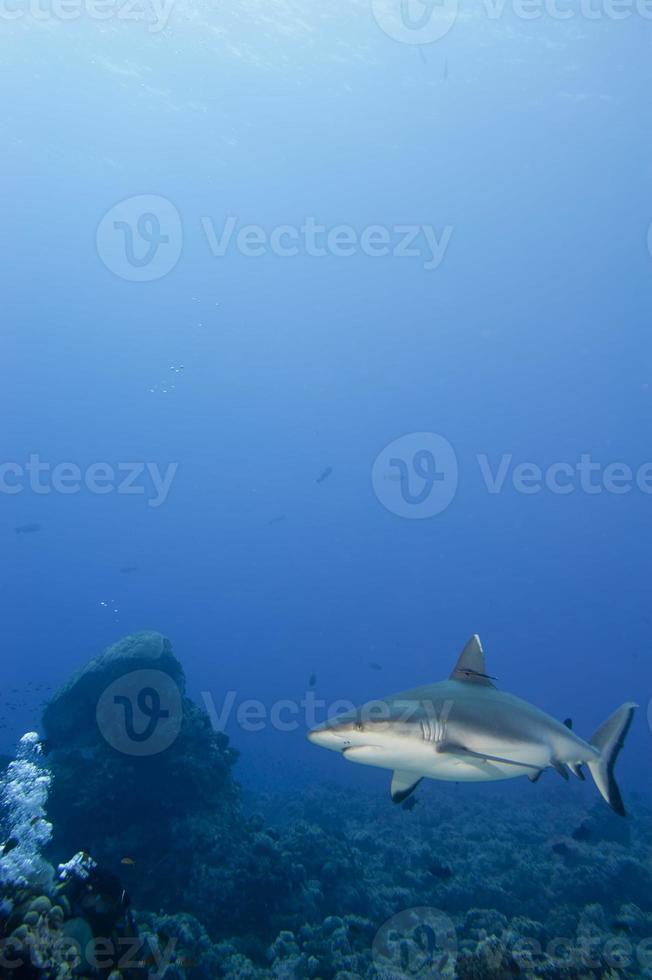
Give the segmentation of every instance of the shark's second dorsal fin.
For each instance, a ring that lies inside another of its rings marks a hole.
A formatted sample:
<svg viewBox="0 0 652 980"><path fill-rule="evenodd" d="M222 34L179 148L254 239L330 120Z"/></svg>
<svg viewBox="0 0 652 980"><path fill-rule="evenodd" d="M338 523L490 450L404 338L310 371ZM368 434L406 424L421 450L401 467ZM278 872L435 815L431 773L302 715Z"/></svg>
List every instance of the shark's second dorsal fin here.
<svg viewBox="0 0 652 980"><path fill-rule="evenodd" d="M492 678L487 675L485 665L485 659L479 636L475 633L463 650L449 679L489 686L493 687Z"/></svg>

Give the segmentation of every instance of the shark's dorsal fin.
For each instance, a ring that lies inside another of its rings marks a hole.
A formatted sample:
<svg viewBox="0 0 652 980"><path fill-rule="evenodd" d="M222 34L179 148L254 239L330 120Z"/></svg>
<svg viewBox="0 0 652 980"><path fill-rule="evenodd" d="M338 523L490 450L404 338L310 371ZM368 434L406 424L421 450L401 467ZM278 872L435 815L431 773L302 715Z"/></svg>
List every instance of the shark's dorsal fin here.
<svg viewBox="0 0 652 980"><path fill-rule="evenodd" d="M472 683L480 684L493 687L492 678L487 675L485 665L485 659L479 636L475 633L463 650L449 679Z"/></svg>
<svg viewBox="0 0 652 980"><path fill-rule="evenodd" d="M411 772L397 770L393 772L391 784L391 798L393 802L400 803L407 799L416 788L423 778Z"/></svg>

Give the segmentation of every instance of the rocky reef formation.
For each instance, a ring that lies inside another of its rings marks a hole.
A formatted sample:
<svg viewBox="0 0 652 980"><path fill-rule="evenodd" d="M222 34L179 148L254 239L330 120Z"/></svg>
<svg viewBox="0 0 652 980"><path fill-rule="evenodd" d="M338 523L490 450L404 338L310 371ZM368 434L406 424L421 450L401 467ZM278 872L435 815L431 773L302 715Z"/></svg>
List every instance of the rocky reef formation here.
<svg viewBox="0 0 652 980"><path fill-rule="evenodd" d="M245 820L232 768L237 756L224 735L213 731L207 715L185 696L184 671L164 636L146 631L126 638L83 667L52 699L43 718L50 767L54 778L48 814L55 828L54 853L58 859L81 847L102 865L122 875L135 904L147 908L182 909L201 916L214 934L225 935L265 925L291 892L292 880L280 853L261 842L257 823Z"/></svg>
<svg viewBox="0 0 652 980"><path fill-rule="evenodd" d="M358 794L352 807L350 794L335 788L315 787L275 797L259 794L250 813L232 776L236 755L224 736L212 731L206 715L186 697L184 673L167 640L151 632L124 639L77 674L51 701L44 718L51 791L46 813L55 828L50 857L59 862L83 848L97 861L92 894L112 896L120 927L137 935L147 953L147 972L159 980L291 980L400 980L408 976L488 979L652 977L652 813L643 799L634 802L631 819L620 821L601 803L550 785L518 795L519 806L506 806L498 794L465 787L463 799L455 786L440 784L424 787L409 808L395 807L377 794ZM69 895L48 895L49 909L31 907L43 895L26 890L0 924L15 941L38 933L47 949L55 934L101 935L107 928L84 903L84 888ZM111 973L80 964L75 975L106 978ZM133 912L124 912L122 885L133 901ZM114 965L111 980L132 976ZM52 971L30 974L42 978L69 976Z"/></svg>

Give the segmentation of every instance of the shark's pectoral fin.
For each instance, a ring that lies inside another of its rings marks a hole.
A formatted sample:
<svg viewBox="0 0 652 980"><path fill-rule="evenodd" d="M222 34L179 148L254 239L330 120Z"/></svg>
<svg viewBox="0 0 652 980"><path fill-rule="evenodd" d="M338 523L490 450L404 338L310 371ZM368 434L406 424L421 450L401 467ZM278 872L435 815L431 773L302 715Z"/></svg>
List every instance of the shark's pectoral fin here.
<svg viewBox="0 0 652 980"><path fill-rule="evenodd" d="M443 743L437 746L437 752L446 754L455 755L468 760L478 760L484 762L512 765L535 773L539 771L539 767L535 766L516 760L473 751L459 745L451 743Z"/></svg>
<svg viewBox="0 0 652 980"><path fill-rule="evenodd" d="M418 776L411 772L397 770L393 772L390 791L392 801L396 803L401 803L409 797L421 781L422 777Z"/></svg>

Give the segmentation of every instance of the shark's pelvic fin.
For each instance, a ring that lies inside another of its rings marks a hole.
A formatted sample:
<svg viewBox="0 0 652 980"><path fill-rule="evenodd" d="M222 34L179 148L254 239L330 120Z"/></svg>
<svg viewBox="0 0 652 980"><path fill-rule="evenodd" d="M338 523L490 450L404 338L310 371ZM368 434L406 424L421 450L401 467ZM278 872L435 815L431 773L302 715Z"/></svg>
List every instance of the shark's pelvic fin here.
<svg viewBox="0 0 652 980"><path fill-rule="evenodd" d="M491 677L486 673L484 652L478 635L474 634L463 650L451 674L450 679L489 686L493 686Z"/></svg>
<svg viewBox="0 0 652 980"><path fill-rule="evenodd" d="M437 752L458 756L470 760L477 760L511 765L537 773L540 768L520 761L473 751L456 744L450 743L440 743L437 747Z"/></svg>
<svg viewBox="0 0 652 980"><path fill-rule="evenodd" d="M550 764L559 774L566 781L570 778L567 770L563 764L559 761L555 759L552 759Z"/></svg>
<svg viewBox="0 0 652 980"><path fill-rule="evenodd" d="M397 770L393 772L390 791L392 801L396 803L401 803L408 798L417 787L421 781L422 777L416 776L411 772Z"/></svg>
<svg viewBox="0 0 652 980"><path fill-rule="evenodd" d="M585 776L580 764L569 763L568 766L569 770L579 779L584 782Z"/></svg>
<svg viewBox="0 0 652 980"><path fill-rule="evenodd" d="M537 783L544 771L541 769L529 775L528 774L528 779L533 783Z"/></svg>

